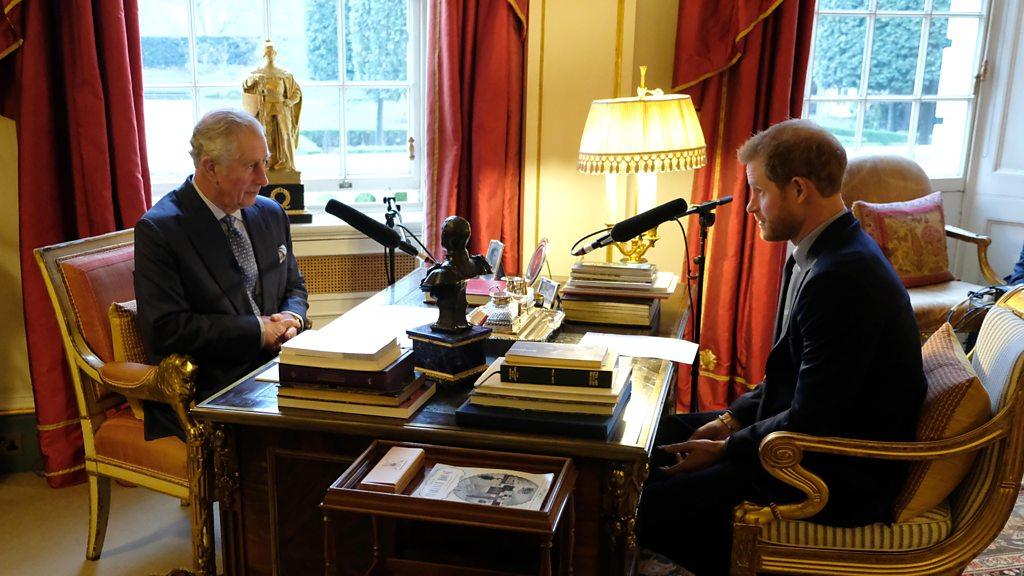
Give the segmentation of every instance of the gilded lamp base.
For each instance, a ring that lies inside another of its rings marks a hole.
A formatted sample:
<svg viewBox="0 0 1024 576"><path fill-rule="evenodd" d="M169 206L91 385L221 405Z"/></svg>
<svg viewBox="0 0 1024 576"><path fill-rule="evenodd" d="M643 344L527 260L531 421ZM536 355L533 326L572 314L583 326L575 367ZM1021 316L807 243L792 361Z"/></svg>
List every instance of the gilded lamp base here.
<svg viewBox="0 0 1024 576"><path fill-rule="evenodd" d="M657 228L653 228L626 242L614 242L616 248L622 255L619 261L625 263L646 263L647 259L643 257L649 249L653 248L659 237L657 234ZM609 247L608 260L609 262L612 258Z"/></svg>

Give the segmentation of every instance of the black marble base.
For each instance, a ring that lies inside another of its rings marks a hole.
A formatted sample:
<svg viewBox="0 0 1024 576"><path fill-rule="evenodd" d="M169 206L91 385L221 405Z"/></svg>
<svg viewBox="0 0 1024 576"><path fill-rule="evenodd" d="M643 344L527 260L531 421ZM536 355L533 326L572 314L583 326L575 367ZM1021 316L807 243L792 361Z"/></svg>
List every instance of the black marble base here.
<svg viewBox="0 0 1024 576"><path fill-rule="evenodd" d="M491 332L490 328L473 326L465 331L457 333L447 333L434 330L429 324L406 330L413 342L413 349L416 370L422 372L427 378L443 384L457 385L472 384L478 375L486 369L485 343Z"/></svg>

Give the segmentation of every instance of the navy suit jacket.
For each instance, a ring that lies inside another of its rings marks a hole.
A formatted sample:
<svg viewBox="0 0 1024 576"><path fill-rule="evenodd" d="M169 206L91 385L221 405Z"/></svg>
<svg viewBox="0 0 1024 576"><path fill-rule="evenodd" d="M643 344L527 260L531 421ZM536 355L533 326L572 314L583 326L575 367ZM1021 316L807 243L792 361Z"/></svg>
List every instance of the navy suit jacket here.
<svg viewBox="0 0 1024 576"><path fill-rule="evenodd" d="M197 398L204 399L272 358L275 354L262 350L260 324L243 290L242 275L221 225L196 191L190 177L177 189L168 194L141 217L135 228L135 273L134 278L140 333L152 364L173 353L189 355L197 365ZM282 208L274 200L258 196L255 204L240 211L256 258L261 288L259 305L262 316L290 310L304 319L308 307L306 290L293 253L288 219ZM152 405L146 403L147 438L181 431L163 429L155 422L164 418L150 418Z"/></svg>
<svg viewBox="0 0 1024 576"><path fill-rule="evenodd" d="M913 441L919 412L926 390L917 324L904 286L874 241L862 231L859 224L848 211L825 228L808 251L814 261L798 290L788 322L769 354L764 383L736 400L729 408L745 428L729 437L726 458L757 461L760 441L771 432L783 430L815 435L891 441ZM829 487L830 499L818 519L836 524L859 524L890 520L892 502L904 484L907 465L901 462L807 454L804 461L809 470L820 475Z"/></svg>

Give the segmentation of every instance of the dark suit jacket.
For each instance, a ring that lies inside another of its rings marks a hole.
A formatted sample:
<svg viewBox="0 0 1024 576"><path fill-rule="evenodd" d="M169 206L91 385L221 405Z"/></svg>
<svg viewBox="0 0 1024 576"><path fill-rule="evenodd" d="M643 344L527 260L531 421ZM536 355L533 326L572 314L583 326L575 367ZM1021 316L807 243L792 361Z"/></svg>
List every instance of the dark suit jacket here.
<svg viewBox="0 0 1024 576"><path fill-rule="evenodd" d="M172 352L191 356L197 365L197 396L202 400L274 357L261 349L260 325L243 290L241 269L236 262L223 229L192 184L190 177L183 185L165 196L138 221L135 228L135 284L140 332L151 363L157 363ZM255 204L242 210L242 217L253 247L262 289L259 304L263 316L290 310L304 319L308 307L306 290L293 253L288 219L282 208L274 200L258 196ZM160 430L159 417L150 418L151 406L147 404L146 437L180 434L180 430Z"/></svg>
<svg viewBox="0 0 1024 576"><path fill-rule="evenodd" d="M917 324L904 286L874 241L864 233L851 214L845 213L823 230L808 252L814 260L796 296L788 323L769 355L764 383L736 400L729 408L746 428L732 435L727 444L727 459L756 459L760 441L771 432L783 430L817 435L906 442L914 438L918 414L926 390ZM858 524L890 520L891 504L905 481L906 463L811 454L805 457L806 468L821 475L830 488L830 500L818 519L836 524Z"/></svg>

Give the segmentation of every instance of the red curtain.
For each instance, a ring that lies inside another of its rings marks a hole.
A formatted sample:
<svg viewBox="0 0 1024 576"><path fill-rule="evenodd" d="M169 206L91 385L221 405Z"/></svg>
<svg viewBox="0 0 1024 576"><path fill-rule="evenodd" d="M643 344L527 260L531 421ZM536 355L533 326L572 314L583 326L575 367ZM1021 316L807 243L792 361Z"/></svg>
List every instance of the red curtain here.
<svg viewBox="0 0 1024 576"><path fill-rule="evenodd" d="M813 19L814 0L680 0L673 91L690 93L698 110L708 147L709 164L695 174L692 203L733 195L733 202L719 208L709 241L701 330L699 409L725 408L729 402L761 381L770 348L785 251L784 243L766 243L759 238L755 220L744 212L749 196L744 167L736 158L736 150L753 134L781 121L801 115ZM690 370L680 370L677 409L689 410ZM691 219L688 230L689 250L693 256L698 246L697 219Z"/></svg>
<svg viewBox="0 0 1024 576"><path fill-rule="evenodd" d="M427 53L428 57L426 142L426 186L428 190L425 221L425 234L432 251L440 259L439 225L447 217L454 214L465 218L472 224L471 253L484 253L490 239L500 239L505 245L503 264L507 272L517 272L520 266L521 198L521 159L524 73L528 0L437 0L431 3Z"/></svg>
<svg viewBox="0 0 1024 576"><path fill-rule="evenodd" d="M143 126L142 70L137 0L108 1L70 0L58 3L41 1L23 3L20 24L25 45L0 63L0 112L17 122L19 157L19 207L21 266L28 349L41 448L47 480L53 488L84 481L82 442L77 407L53 310L32 253L33 248L131 227L150 205L150 184Z"/></svg>

